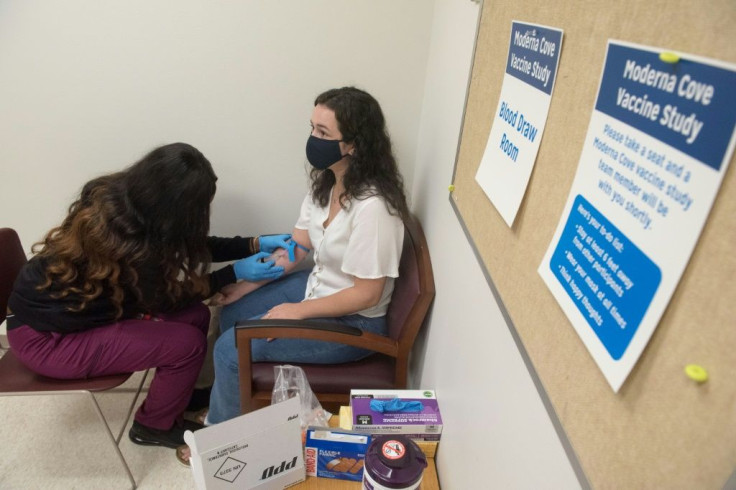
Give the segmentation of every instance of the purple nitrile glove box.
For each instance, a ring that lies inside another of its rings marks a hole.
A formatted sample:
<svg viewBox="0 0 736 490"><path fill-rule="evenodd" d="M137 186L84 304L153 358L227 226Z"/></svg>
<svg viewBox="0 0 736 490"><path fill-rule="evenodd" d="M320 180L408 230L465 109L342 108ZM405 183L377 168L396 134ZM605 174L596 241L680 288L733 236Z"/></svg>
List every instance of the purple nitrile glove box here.
<svg viewBox="0 0 736 490"><path fill-rule="evenodd" d="M372 434L404 434L413 439L428 441L439 441L442 429L442 421L434 390L355 390L351 390L350 403L352 414L352 430L358 432L366 432ZM379 400L388 401L395 398L408 402L421 402L423 407L421 411L415 412L378 412L371 409L371 400Z"/></svg>

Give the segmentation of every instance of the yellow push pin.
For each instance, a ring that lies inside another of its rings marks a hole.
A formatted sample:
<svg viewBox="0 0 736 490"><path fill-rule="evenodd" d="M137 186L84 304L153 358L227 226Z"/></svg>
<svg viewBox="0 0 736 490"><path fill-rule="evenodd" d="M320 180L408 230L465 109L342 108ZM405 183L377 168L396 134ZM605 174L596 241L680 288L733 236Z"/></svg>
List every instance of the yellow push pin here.
<svg viewBox="0 0 736 490"><path fill-rule="evenodd" d="M708 374L706 370L702 366L694 364L690 364L685 366L685 372L688 377L694 381L700 383L705 383L708 379Z"/></svg>
<svg viewBox="0 0 736 490"><path fill-rule="evenodd" d="M677 54L670 52L662 52L659 56L660 60L666 63L673 64L679 62L680 58Z"/></svg>
<svg viewBox="0 0 736 490"><path fill-rule="evenodd" d="M449 192L453 192L455 190L455 186L451 184L451 185L448 186L448 190Z"/></svg>

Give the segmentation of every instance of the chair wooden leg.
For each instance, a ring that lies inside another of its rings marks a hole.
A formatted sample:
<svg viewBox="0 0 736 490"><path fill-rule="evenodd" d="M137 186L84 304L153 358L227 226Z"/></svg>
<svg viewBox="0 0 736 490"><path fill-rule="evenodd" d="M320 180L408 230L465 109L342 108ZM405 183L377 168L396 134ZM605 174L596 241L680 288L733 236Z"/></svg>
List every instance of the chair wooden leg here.
<svg viewBox="0 0 736 490"><path fill-rule="evenodd" d="M118 445L121 440L128 422L129 421L141 392L147 376L150 370L150 369L145 371L137 390L134 398L131 404L121 428L119 434L115 440Z"/></svg>
<svg viewBox="0 0 736 490"><path fill-rule="evenodd" d="M123 466L132 485L132 489L135 490L137 487L135 480L129 467L109 426L105 418L93 393L88 391L85 391L90 397L98 415L104 426L112 444L117 454L119 459Z"/></svg>

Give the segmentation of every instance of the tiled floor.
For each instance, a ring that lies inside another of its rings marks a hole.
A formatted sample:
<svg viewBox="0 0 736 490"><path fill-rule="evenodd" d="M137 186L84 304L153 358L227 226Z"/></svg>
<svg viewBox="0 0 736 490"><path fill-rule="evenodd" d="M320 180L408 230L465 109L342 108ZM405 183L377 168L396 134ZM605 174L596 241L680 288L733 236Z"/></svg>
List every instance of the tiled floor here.
<svg viewBox="0 0 736 490"><path fill-rule="evenodd" d="M0 490L50 489L131 489L130 482L89 399L84 395L0 397ZM120 448L130 467L139 489L167 489L186 490L195 488L190 470L177 463L173 449L135 445L127 437L129 422L120 444ZM113 391L96 394L98 402L116 437L143 373L137 373L124 385Z"/></svg>
<svg viewBox="0 0 736 490"><path fill-rule="evenodd" d="M103 490L131 489L131 483L88 396L71 394L55 396L24 396L0 397L0 490ZM131 416L119 445L139 489L186 490L195 488L191 470L177 462L174 449L135 445L128 439L127 432L133 421ZM119 388L95 395L113 433L117 437L143 375L141 371ZM218 330L219 308L212 307L211 314L209 353L199 380L211 385L214 375L211 358L215 335ZM3 323L0 327L0 357L8 344ZM141 403L147 393L145 387L137 403ZM153 374L152 370L145 381L148 386Z"/></svg>

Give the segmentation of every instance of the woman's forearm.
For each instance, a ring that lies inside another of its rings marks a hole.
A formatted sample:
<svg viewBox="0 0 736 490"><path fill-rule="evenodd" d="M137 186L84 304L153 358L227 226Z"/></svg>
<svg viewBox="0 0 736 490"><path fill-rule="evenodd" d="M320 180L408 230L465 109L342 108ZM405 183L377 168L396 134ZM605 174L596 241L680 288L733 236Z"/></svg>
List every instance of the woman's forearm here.
<svg viewBox="0 0 736 490"><path fill-rule="evenodd" d="M221 288L219 292L212 297L210 301L210 305L215 306L223 306L232 303L253 291L270 282L270 280L264 280L255 282L245 281L229 284ZM295 251L295 259L293 262L289 260L288 252L283 249L278 249L272 253L268 260L275 260L275 266L282 266L284 269L284 275L288 274L293 271L296 267L306 256L308 253L298 248Z"/></svg>
<svg viewBox="0 0 736 490"><path fill-rule="evenodd" d="M316 299L308 299L298 303L286 303L272 308L263 318L299 319L329 317L336 317L353 314L376 305L380 301L386 279L386 277L375 279L363 279L355 278L355 285L328 296Z"/></svg>

